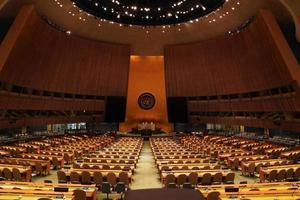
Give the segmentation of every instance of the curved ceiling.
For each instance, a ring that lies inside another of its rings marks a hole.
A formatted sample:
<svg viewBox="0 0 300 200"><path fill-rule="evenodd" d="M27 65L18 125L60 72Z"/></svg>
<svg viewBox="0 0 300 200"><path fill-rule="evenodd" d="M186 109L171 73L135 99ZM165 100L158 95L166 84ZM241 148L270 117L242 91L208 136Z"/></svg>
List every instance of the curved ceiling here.
<svg viewBox="0 0 300 200"><path fill-rule="evenodd" d="M88 13L101 18L123 24L128 24L146 26L169 25L176 24L189 21L206 15L210 13L218 8L224 4L225 0L170 0L166 1L158 0L105 0L107 1L99 0L72 0L73 4L80 8Z"/></svg>
<svg viewBox="0 0 300 200"><path fill-rule="evenodd" d="M293 20L291 14L280 1L276 0L226 0L225 4L220 8L204 17L185 23L169 26L144 27L138 26L127 26L109 21L99 19L81 10L77 7L73 5L71 0L16 0L7 2L21 5L27 3L34 3L38 11L41 15L46 17L56 24L71 32L71 33L79 36L97 40L116 43L131 44L131 54L136 55L163 55L164 46L171 44L178 44L194 42L219 36L225 34L229 31L237 28L247 20L256 14L258 10L262 8L269 9L273 12L279 21L284 22L289 22Z"/></svg>

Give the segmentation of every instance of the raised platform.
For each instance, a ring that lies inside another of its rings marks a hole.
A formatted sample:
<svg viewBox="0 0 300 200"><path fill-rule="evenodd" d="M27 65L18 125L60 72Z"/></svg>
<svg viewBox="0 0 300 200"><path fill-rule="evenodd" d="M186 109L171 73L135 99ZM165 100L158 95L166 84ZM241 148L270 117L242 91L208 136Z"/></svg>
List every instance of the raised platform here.
<svg viewBox="0 0 300 200"><path fill-rule="evenodd" d="M196 190L190 189L143 189L141 190L130 190L125 193L125 200L203 200L205 199L201 193Z"/></svg>
<svg viewBox="0 0 300 200"><path fill-rule="evenodd" d="M126 137L126 136L131 137L143 137L144 139L148 139L150 137L161 137L172 136L168 133L162 133L164 132L153 134L148 134L150 135L146 134L134 133L128 133L126 132L122 133L120 132L116 135Z"/></svg>

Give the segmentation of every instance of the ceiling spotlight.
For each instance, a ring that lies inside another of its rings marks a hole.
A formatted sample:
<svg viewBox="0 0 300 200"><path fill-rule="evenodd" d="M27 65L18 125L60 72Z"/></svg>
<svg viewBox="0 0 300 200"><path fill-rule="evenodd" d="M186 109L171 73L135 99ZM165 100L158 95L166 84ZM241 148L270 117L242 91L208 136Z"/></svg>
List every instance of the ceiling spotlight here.
<svg viewBox="0 0 300 200"><path fill-rule="evenodd" d="M74 7L78 9L79 12L84 12L88 16L92 15L100 19L105 19L109 21L117 22L119 24L131 24L141 26L155 26L170 25L182 23L197 22L202 17L206 16L219 10L219 9L227 0L215 0L210 3L203 4L199 2L205 2L207 1L191 0L161 1L135 1L134 5L132 1L109 0L71 0ZM61 7L64 6L58 0L53 0ZM240 0L234 1L238 6ZM223 14L217 13L219 16Z"/></svg>

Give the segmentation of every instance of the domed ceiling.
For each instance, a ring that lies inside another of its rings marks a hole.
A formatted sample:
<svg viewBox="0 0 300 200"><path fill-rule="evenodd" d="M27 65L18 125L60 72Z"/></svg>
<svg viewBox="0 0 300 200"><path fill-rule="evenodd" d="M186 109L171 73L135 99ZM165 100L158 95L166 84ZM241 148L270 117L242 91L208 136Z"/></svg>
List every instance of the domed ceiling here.
<svg viewBox="0 0 300 200"><path fill-rule="evenodd" d="M107 1L99 0L72 0L75 5L88 13L106 20L112 21L123 24L127 24L147 26L176 24L196 19L204 16L210 13L218 8L224 4L225 0L169 0L165 1L161 0L105 0Z"/></svg>
<svg viewBox="0 0 300 200"><path fill-rule="evenodd" d="M220 36L237 29L249 19L257 14L259 9L268 9L272 11L280 22L292 22L294 17L290 14L290 10L282 2L294 1L292 0L186 0L170 0L166 1L160 0L15 0L11 1L4 1L7 3L3 12L7 15L16 12L23 4L35 4L37 11L41 16L57 26L65 30L70 34L91 39L108 42L126 44L131 44L132 55L163 55L164 46L171 44L178 44L196 42ZM175 17L178 11L178 18ZM166 18L161 18L164 14Z"/></svg>

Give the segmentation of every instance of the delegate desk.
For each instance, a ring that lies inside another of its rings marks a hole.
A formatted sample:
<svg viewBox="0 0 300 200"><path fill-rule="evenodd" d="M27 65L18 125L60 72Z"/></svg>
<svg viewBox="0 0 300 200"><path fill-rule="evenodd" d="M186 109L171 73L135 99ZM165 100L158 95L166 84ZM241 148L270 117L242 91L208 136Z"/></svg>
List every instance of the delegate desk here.
<svg viewBox="0 0 300 200"><path fill-rule="evenodd" d="M278 148L274 148L265 150L265 152L266 154L271 155L273 153L281 152L287 150L287 147L276 147Z"/></svg>
<svg viewBox="0 0 300 200"><path fill-rule="evenodd" d="M47 156L51 155L52 156L64 156L66 153L69 157L70 161L74 161L75 157L74 159L74 153L70 152L54 151L50 151L46 150L48 151L42 150L44 151L40 151L39 154L43 155L47 155Z"/></svg>
<svg viewBox="0 0 300 200"><path fill-rule="evenodd" d="M51 161L51 164L53 164L53 158L56 157L59 165L62 168L64 165L64 160L63 156L55 156L51 155L37 154L22 154L22 158L26 158L30 159L28 158L34 159L49 160Z"/></svg>
<svg viewBox="0 0 300 200"><path fill-rule="evenodd" d="M209 160L205 159L195 158L191 158L189 159L165 159L157 160L155 161L157 165L164 164L168 164L166 163L173 164L181 164L196 163L205 163L207 160L209 164Z"/></svg>
<svg viewBox="0 0 300 200"><path fill-rule="evenodd" d="M241 164L241 168L242 174L244 174L248 172L248 169L251 163L254 163L255 164L255 168L260 165L263 165L260 167L264 166L268 166L267 165L273 166L278 163L280 165L284 164L285 162L287 165L289 161L290 163L290 161L282 159L268 159L264 160L260 160L248 161L243 161Z"/></svg>
<svg viewBox="0 0 300 200"><path fill-rule="evenodd" d="M257 160L268 159L268 156L262 155L247 155L245 156L241 156L229 157L227 160L228 166L234 166L234 162L237 158L240 164L243 161L253 160Z"/></svg>
<svg viewBox="0 0 300 200"><path fill-rule="evenodd" d="M83 156L83 152L84 154L83 150L79 149L74 149L66 147L54 147L56 148L50 148L46 150L50 152L51 152L55 151L53 152L60 152L65 153L69 152L70 153L74 153L76 157L80 157Z"/></svg>
<svg viewBox="0 0 300 200"><path fill-rule="evenodd" d="M178 167L180 171L181 170L185 170L181 168L186 167L189 169L193 169L191 168L198 167L200 169L202 169L206 167L209 167L209 169L213 169L213 168L218 165L215 163L195 163L179 164L172 164L162 163L158 165L158 168L161 172L162 168L167 167L170 169L172 169L172 167Z"/></svg>
<svg viewBox="0 0 300 200"><path fill-rule="evenodd" d="M173 174L177 180L178 175L184 174L188 177L190 173L195 172L198 174L198 179L200 179L202 178L204 174L209 173L210 173L212 177L217 173L221 172L223 177L222 179L224 180L228 173L231 173L231 170L214 169L212 170L180 170L162 171L161 174L161 180L164 184L166 176L169 174ZM199 180L197 181L200 182Z"/></svg>
<svg viewBox="0 0 300 200"><path fill-rule="evenodd" d="M139 159L139 155L135 155L123 154L116 154L118 153L114 154L109 153L111 154L106 153L108 154L89 154L92 156L96 156L96 155L105 157L106 158L110 158L108 157L113 158L117 157L116 156L120 157L124 157L124 158L126 157L132 159L137 159L135 160Z"/></svg>
<svg viewBox="0 0 300 200"><path fill-rule="evenodd" d="M121 162L130 163L135 163L135 164L137 163L137 159L130 159L126 157L126 158L121 157L117 158L113 158L109 157L110 158L104 158L100 157L100 158L96 156L97 157L83 157L82 160L86 161L88 159L92 161L93 162L104 162L111 163L113 162L120 163L121 160Z"/></svg>
<svg viewBox="0 0 300 200"><path fill-rule="evenodd" d="M278 172L283 169L287 170L292 168L294 171L294 173L296 169L300 168L300 164L297 164L293 165L285 165L277 166L265 167L261 167L260 170L260 174L259 172L260 177L260 181L263 182L268 178L268 176L272 170L276 170Z"/></svg>
<svg viewBox="0 0 300 200"><path fill-rule="evenodd" d="M104 164L100 163L82 163L82 164L77 163L74 165L73 163L73 168L82 169L101 169L102 171L103 167L103 166L107 166L109 169L106 170L115 170L115 167L119 167L122 170L126 170L124 171L131 170L133 174L135 168L134 165L128 165L124 164L122 165L117 163L107 164L109 163ZM76 165L77 164L79 168L75 167Z"/></svg>
<svg viewBox="0 0 300 200"><path fill-rule="evenodd" d="M159 156L154 156L155 160L166 160L171 159L176 160L176 159L178 160L181 159L179 160L184 159L191 159L198 158L198 159L202 158L202 155L173 155L165 156L157 155Z"/></svg>
<svg viewBox="0 0 300 200"><path fill-rule="evenodd" d="M198 186L197 188L205 197L211 192L220 192L220 199L245 199L257 200L264 199L272 200L277 199L283 200L296 199L300 197L300 191L298 188L299 182L278 182L276 183L257 183L249 184L219 185L213 185L208 187L206 186ZM225 188L238 188L238 192L225 192ZM257 191L251 191L253 190L259 190Z"/></svg>
<svg viewBox="0 0 300 200"><path fill-rule="evenodd" d="M81 177L81 173L84 171L88 171L87 172L91 173L91 177L93 178L92 174L95 172L100 172L104 178L105 177L106 177L108 173L114 173L118 179L120 173L122 172L126 172L128 175L129 182L131 182L132 173L130 169L130 171L116 170L94 169L76 169L73 168L69 169L65 169L61 171L65 172L65 173L69 181L70 179L71 172L77 172Z"/></svg>
<svg viewBox="0 0 300 200"><path fill-rule="evenodd" d="M282 158L288 158L292 156L300 154L300 150L294 150L290 151L282 152L281 155Z"/></svg>
<svg viewBox="0 0 300 200"><path fill-rule="evenodd" d="M61 192L58 194L54 192L36 191L29 191L11 190L4 190L0 189L0 199L3 200L39 200L43 198L47 198L51 200L61 199L66 200L73 200L73 192L72 194L68 193L63 193ZM60 197L62 198L57 198Z"/></svg>
<svg viewBox="0 0 300 200"><path fill-rule="evenodd" d="M36 163L41 163L42 166L45 171L46 171L49 175L50 171L51 164L49 160L43 160L33 159L17 158L7 158L4 160L2 161L15 162L19 164L19 165L28 164L32 167L34 168L36 165Z"/></svg>
<svg viewBox="0 0 300 200"><path fill-rule="evenodd" d="M2 172L4 168L5 168L9 169L12 173L13 168L15 168L19 170L21 174L22 179L24 179L24 180L29 182L30 181L31 181L32 176L32 172L31 167L27 166L19 165L1 164L0 165L0 169Z"/></svg>
<svg viewBox="0 0 300 200"><path fill-rule="evenodd" d="M0 150L0 155L2 156L6 156L4 157L10 156L10 152L2 150Z"/></svg>
<svg viewBox="0 0 300 200"><path fill-rule="evenodd" d="M248 152L241 150L240 151L236 151L227 153L223 153L218 155L219 160L223 161L228 159L229 157L240 156L247 156L252 155L255 153L253 152Z"/></svg>
<svg viewBox="0 0 300 200"><path fill-rule="evenodd" d="M15 187L20 188L22 193L27 194L31 194L46 195L50 194L51 196L55 197L55 195L59 195L63 193L61 192L55 192L54 189L57 188L68 188L68 192L62 192L67 196L71 196L73 195L73 191L77 189L81 189L85 191L86 193L87 199L92 200L96 200L96 192L97 190L95 185L91 185L71 184L62 184L35 182L21 182L7 181L4 181L0 182L0 187L2 190L0 189L0 193L4 192L9 192L15 188ZM38 193L35 192L38 191ZM20 194L20 189L19 192Z"/></svg>

